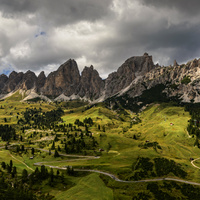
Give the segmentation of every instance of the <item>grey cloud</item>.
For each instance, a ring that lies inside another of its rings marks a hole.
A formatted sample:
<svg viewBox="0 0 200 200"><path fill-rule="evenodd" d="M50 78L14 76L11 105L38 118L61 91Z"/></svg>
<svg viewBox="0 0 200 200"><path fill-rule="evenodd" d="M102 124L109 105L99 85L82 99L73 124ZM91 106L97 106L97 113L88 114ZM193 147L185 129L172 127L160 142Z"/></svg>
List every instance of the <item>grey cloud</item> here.
<svg viewBox="0 0 200 200"><path fill-rule="evenodd" d="M63 24L71 23L82 20L93 21L100 19L104 17L109 14L109 7L113 0L83 0L85 1L79 0L23 0L14 0L10 1L4 0L0 0L0 9L5 17L22 17L25 21L25 14L33 14L35 15L34 19L30 20L31 23L35 22L47 24L52 24L57 26Z"/></svg>
<svg viewBox="0 0 200 200"><path fill-rule="evenodd" d="M109 73L116 70L126 59L132 56L142 55L146 51L153 56L154 61L158 61L160 65L166 65L173 64L174 58L180 63L198 57L200 52L199 40L200 30L200 20L198 20L198 9L200 5L198 1L179 0L175 1L169 0L164 1L156 0L133 0L129 2L138 2L138 4L121 4L120 11L115 13L110 7L112 0L50 0L0 0L0 11L3 12L3 16L26 23L33 28L35 26L38 31L32 33L32 41L30 41L30 33L25 33L19 40L19 34L14 37L10 41L10 36L0 31L1 46L3 47L3 52L4 59L18 69L22 70L26 70L30 69L36 71L52 64L58 65L70 58L77 60L84 56L86 60L85 65L93 64L94 66L104 78ZM20 42L25 40L30 47L31 51L27 57L15 57L10 52L10 48L17 46ZM82 24L77 23L81 21L88 21L91 25L88 32L87 28L81 29ZM75 33L72 37L65 41L65 33L68 38L66 28ZM64 33L55 36L57 27ZM28 14L32 14L32 18L28 19ZM19 29L18 31L23 34L23 30ZM101 31L106 34L97 34ZM101 23L106 26L101 28ZM187 18L182 16L187 14ZM79 66L81 69L85 66ZM123 6L126 6L125 10Z"/></svg>
<svg viewBox="0 0 200 200"><path fill-rule="evenodd" d="M199 14L200 2L200 1L196 0L142 0L143 4L149 6L153 6L157 8L157 9L162 8L174 9L180 12L182 12L182 14L194 15Z"/></svg>
<svg viewBox="0 0 200 200"><path fill-rule="evenodd" d="M173 64L174 59L181 63L199 56L200 48L199 44L200 40L199 36L200 34L200 23L195 23L191 20L184 22L180 22L176 24L168 25L168 20L165 16L161 14L156 18L152 14L153 12L149 13L142 13L139 19L135 20L134 19L126 21L122 20L117 23L115 29L116 36L108 38L104 41L100 41L97 47L99 53L99 57L102 58L101 54L101 50L107 52L106 56L102 51L102 55L104 56L104 61L102 62L106 67L103 69L106 71L117 69L124 60L131 56L138 55L143 55L144 52L149 52L149 54L153 55L154 61L158 61L162 65L168 65ZM155 8L151 9L156 12Z"/></svg>

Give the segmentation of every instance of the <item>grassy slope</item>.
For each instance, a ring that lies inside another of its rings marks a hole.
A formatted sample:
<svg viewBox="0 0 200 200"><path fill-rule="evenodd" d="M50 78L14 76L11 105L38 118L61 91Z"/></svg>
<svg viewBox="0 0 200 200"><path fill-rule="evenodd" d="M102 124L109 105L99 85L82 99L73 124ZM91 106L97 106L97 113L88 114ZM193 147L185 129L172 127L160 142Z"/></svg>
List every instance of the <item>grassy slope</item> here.
<svg viewBox="0 0 200 200"><path fill-rule="evenodd" d="M184 108L174 106L167 104L163 104L161 105L154 105L148 108L138 116L142 119L142 123L134 125L123 134L122 131L123 127L129 127L131 123L120 121L115 113L104 108L94 108L84 113L81 112L69 114L64 117L64 120L73 123L77 118L82 119L86 117L91 117L97 123L104 124L106 127L106 137L100 138L98 134L93 134L99 142L101 147L106 149L108 143L112 144L111 150L108 154L104 152L102 158L95 160L74 162L68 164L75 166L82 166L95 168L116 173L130 169L133 162L140 156L153 158L158 157L164 157L175 160L177 162L183 165L188 172L191 172L188 179L199 180L199 172L191 166L189 159L191 157L198 158L200 151L197 147L194 147L194 138L189 138L186 131L187 122L190 117L188 113L184 111ZM152 142L158 142L162 149L156 151L152 148L144 149L137 146L141 144L145 144L146 139ZM116 128L109 129L109 124L115 123ZM134 134L141 136L136 140L132 139ZM97 116L103 119L101 121L97 120ZM94 133L98 131L100 133L97 129L93 128ZM99 109L101 109L101 115L99 115ZM110 117L107 115L110 111ZM171 127L170 123L174 123ZM58 164L62 166L62 163Z"/></svg>
<svg viewBox="0 0 200 200"><path fill-rule="evenodd" d="M77 185L68 190L57 195L54 197L58 200L66 200L64 199L73 200L103 200L101 199L108 200L112 200L113 198L113 192L110 188L106 187L104 183L99 177L99 175L95 174L91 174L87 176L80 179L77 183Z"/></svg>
<svg viewBox="0 0 200 200"><path fill-rule="evenodd" d="M33 168L32 166L26 163L26 162L23 158L14 154L12 154L16 159L14 159L11 155L9 151L5 150L2 150L1 148L0 153L0 162L4 161L7 164L11 163L10 162L11 159L13 162L13 166L16 166L17 168L17 173L20 174L21 174L22 170L25 169L30 173L31 172L32 172L30 169L25 166L22 162L23 162L25 161L25 162L29 167ZM19 160L16 160L17 158ZM20 160L21 162L19 162Z"/></svg>
<svg viewBox="0 0 200 200"><path fill-rule="evenodd" d="M38 103L28 104L24 102L21 102L17 100L16 99L21 98L17 96L21 94L15 93L15 94L5 100L0 102L0 108L2 107L2 109L0 109L0 122L2 124L16 124L17 122L17 116L19 116L20 118L21 112L22 112L26 110L26 108L37 108L42 107L43 111L48 111L53 109L55 107L50 104L46 103L41 103L43 104ZM4 118L8 119L7 120L7 122L5 123ZM20 100L22 99L18 99Z"/></svg>
<svg viewBox="0 0 200 200"><path fill-rule="evenodd" d="M190 117L188 113L184 112L184 108L180 107L176 107L168 104L164 104L160 105L153 105L138 115L143 122L133 125L130 129L130 117L126 117L125 121L121 120L117 113L114 112L102 107L94 107L86 111L82 112L83 109L74 109L74 113L66 114L63 118L66 123L72 123L77 119L83 120L86 117L91 117L95 123L95 125L89 129L94 133L94 136L99 143L99 147L100 147L106 150L109 142L112 147L108 153L104 152L103 153L100 159L72 162L54 163L55 159L53 156L49 156L45 153L37 156L32 160L29 159L29 155L22 157L16 156L18 159L23 160L31 167L34 162L43 160L52 161L52 164L59 166L71 165L77 167L89 167L106 171L116 174L123 172L129 171L133 162L135 162L138 156L148 157L152 158L159 157L164 157L175 160L178 163L182 164L189 175L187 179L195 181L200 181L200 170L193 167L190 163L189 159L190 157L197 158L200 154L200 150L193 145L195 140L194 138L189 138L186 131L187 122ZM12 119L6 123L9 124L16 124L17 122L16 115L28 107L37 108L41 107L45 111L53 109L53 105L45 104L40 105L39 103L31 104L16 102L14 102L11 98L4 101L0 102L0 106L2 105L4 109L0 109L0 123L4 123L3 117ZM78 182L76 186L65 192L58 194L58 198L62 199L62 196L69 195L82 187L85 187L84 191L82 195L91 194L91 199L100 196L88 191L95 189L89 187L92 179L93 184L100 181L99 176L94 174L92 177L84 177ZM152 148L144 149L138 146L145 143L146 139L152 142L158 142L162 149L157 151ZM2 150L0 154L0 160L8 163L11 159L7 152ZM104 125L106 128L106 132L97 129L97 124ZM19 167L19 171L25 167L13 160L15 166ZM134 134L138 136L137 140L132 139ZM0 145L5 144L0 140ZM105 190L109 189L102 185ZM131 114L131 118L136 115ZM100 137L100 133L105 136ZM175 124L172 126L169 124L171 123ZM69 113L68 109L65 113ZM112 194L109 198L112 199Z"/></svg>

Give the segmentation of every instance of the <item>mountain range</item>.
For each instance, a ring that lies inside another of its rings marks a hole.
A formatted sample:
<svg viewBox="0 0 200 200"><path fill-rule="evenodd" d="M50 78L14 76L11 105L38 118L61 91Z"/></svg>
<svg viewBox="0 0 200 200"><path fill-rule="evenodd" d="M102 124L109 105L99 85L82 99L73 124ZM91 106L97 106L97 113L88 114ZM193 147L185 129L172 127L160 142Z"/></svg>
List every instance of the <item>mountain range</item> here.
<svg viewBox="0 0 200 200"><path fill-rule="evenodd" d="M56 100L57 101L64 101L72 99L80 99L87 100L91 102L100 102L113 97L121 97L125 96L139 101L138 97L140 97L144 92L152 89L153 88L159 88L159 93L169 99L174 98L182 102L200 102L200 59L194 59L185 64L179 65L175 60L173 66L161 66L153 63L153 58L146 53L142 56L135 56L128 59L119 67L117 71L112 73L104 80L100 77L98 71L92 66L84 68L80 75L76 60L70 59L59 67L56 71L52 72L46 77L43 71L37 76L30 70L25 73L21 72L18 73L14 71L7 77L5 74L0 75L0 97L5 98L13 94L18 91L22 94L23 100L27 100L39 97L48 101ZM150 96L157 95L153 93L149 93Z"/></svg>

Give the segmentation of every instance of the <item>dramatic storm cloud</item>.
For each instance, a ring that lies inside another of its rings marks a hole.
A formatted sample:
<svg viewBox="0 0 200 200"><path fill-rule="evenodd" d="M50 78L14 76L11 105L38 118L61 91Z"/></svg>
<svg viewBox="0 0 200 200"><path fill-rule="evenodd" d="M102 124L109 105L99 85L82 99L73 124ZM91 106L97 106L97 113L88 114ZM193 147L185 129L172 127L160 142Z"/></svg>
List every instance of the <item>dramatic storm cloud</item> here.
<svg viewBox="0 0 200 200"><path fill-rule="evenodd" d="M56 70L59 65L71 58L77 61L80 71L85 66L93 65L99 71L101 76L105 78L111 71L115 70L128 58L135 55L142 55L146 51L153 56L154 62L159 62L160 65L167 65L172 64L174 59L181 63L200 56L200 14L199 12L200 2L195 0L179 0L175 1L169 0L86 0L11 0L0 0L0 73L9 74L11 70L22 71L26 71L29 69L37 73L44 69L47 75L50 71Z"/></svg>

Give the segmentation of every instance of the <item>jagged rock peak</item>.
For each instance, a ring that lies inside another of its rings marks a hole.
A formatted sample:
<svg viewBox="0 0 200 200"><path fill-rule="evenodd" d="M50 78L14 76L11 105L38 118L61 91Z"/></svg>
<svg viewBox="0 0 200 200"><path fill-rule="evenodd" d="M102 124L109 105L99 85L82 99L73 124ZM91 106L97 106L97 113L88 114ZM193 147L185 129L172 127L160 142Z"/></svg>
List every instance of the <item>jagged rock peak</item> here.
<svg viewBox="0 0 200 200"><path fill-rule="evenodd" d="M94 69L93 65L92 65L89 67L85 66L82 72L80 73L82 74L88 71L93 72L91 71L96 71L98 74L98 71Z"/></svg>
<svg viewBox="0 0 200 200"><path fill-rule="evenodd" d="M2 90L5 86L6 82L7 82L8 78L5 74L1 74L0 77L0 92L2 92Z"/></svg>
<svg viewBox="0 0 200 200"><path fill-rule="evenodd" d="M63 93L64 94L67 96L71 96L75 91L80 79L80 75L78 67L76 61L72 59L70 59L67 61L59 67L57 71L51 72L46 79L44 86L41 90L41 91L44 95L57 97Z"/></svg>
<svg viewBox="0 0 200 200"><path fill-rule="evenodd" d="M41 71L39 75L38 74L38 78L46 78L46 76L44 72L45 71Z"/></svg>
<svg viewBox="0 0 200 200"><path fill-rule="evenodd" d="M144 55L142 56L134 56L126 60L125 63L117 70L121 70L121 68L127 67L132 68L132 70L136 73L140 73L138 74L143 75L148 72L154 68L155 68L155 66L153 62L152 56L149 56L148 53L144 53Z"/></svg>
<svg viewBox="0 0 200 200"><path fill-rule="evenodd" d="M173 67L177 67L179 65L175 59L174 62Z"/></svg>
<svg viewBox="0 0 200 200"><path fill-rule="evenodd" d="M0 77L0 79L8 79L8 76L4 74L1 74Z"/></svg>
<svg viewBox="0 0 200 200"><path fill-rule="evenodd" d="M16 71L12 71L9 76L9 79L11 79L15 78L18 74Z"/></svg>
<svg viewBox="0 0 200 200"><path fill-rule="evenodd" d="M29 77L32 78L34 77L35 79L36 77L35 73L30 70L29 70L24 74L23 78Z"/></svg>
<svg viewBox="0 0 200 200"><path fill-rule="evenodd" d="M66 68L74 68L72 67L78 68L76 61L74 59L70 59L68 60L59 67L57 71L62 70L64 70Z"/></svg>
<svg viewBox="0 0 200 200"><path fill-rule="evenodd" d="M138 77L143 76L148 72L155 68L155 66L152 59L152 56L150 56L146 53L142 56L135 56L128 59L118 68L117 72L111 73L106 80L106 97L112 96L113 95L119 92L127 87Z"/></svg>
<svg viewBox="0 0 200 200"><path fill-rule="evenodd" d="M40 88L42 88L44 85L46 80L46 76L43 70L42 73L41 71L37 78L37 89L39 92Z"/></svg>
<svg viewBox="0 0 200 200"><path fill-rule="evenodd" d="M17 86L21 89L27 90L31 89L35 87L37 82L37 77L34 72L33 72L29 70L23 75L22 80L19 86Z"/></svg>
<svg viewBox="0 0 200 200"><path fill-rule="evenodd" d="M94 99L92 100L99 98L102 94L103 88L104 90L104 82L99 75L98 71L94 69L95 68L91 65L90 67L85 67L82 72L81 75L81 77L79 85L77 88L76 95L77 93L80 97L84 97L88 99Z"/></svg>
<svg viewBox="0 0 200 200"><path fill-rule="evenodd" d="M90 69L94 70L93 64L92 66L91 64Z"/></svg>

